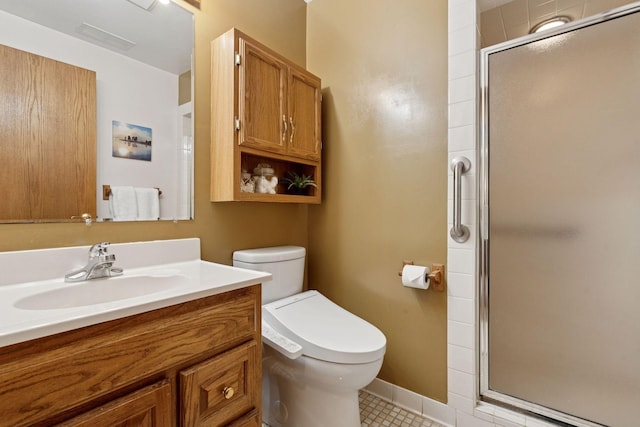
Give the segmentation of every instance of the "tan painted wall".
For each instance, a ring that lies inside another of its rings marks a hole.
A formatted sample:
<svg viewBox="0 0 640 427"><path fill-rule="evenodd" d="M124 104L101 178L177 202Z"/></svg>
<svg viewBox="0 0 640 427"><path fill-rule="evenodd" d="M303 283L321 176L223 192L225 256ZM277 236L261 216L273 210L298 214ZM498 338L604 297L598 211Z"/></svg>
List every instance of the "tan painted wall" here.
<svg viewBox="0 0 640 427"><path fill-rule="evenodd" d="M237 204L214 204L208 201L210 168L209 141L210 130L209 105L210 41L233 26L237 27L303 66L305 62L305 33L306 5L303 1L283 0L204 0L201 12L194 9L196 18L195 55L195 221L174 223L170 222L150 223L98 223L88 227L82 224L0 224L0 251L31 249L64 246L85 245L100 241L120 242L193 237L201 237L203 259L230 264L232 251L241 248L283 244L307 245L307 206L247 203Z"/></svg>
<svg viewBox="0 0 640 427"><path fill-rule="evenodd" d="M447 21L445 0L405 0L400 7L384 0L317 0L306 6L302 0L205 0L196 15L195 118L196 191L195 222L95 224L88 228L82 224L0 224L0 251L83 245L105 240L117 242L194 237L202 238L203 259L230 264L233 249L282 244L310 245L310 284L382 329L388 339L388 350L381 375L383 379L444 402L446 398L446 295L401 288L397 272L403 259L412 259L419 263L446 262L446 95ZM250 203L236 204L213 204L209 202L209 41L234 25L301 65L305 65L305 19L309 20L307 66L324 80L324 203L318 207Z"/></svg>
<svg viewBox="0 0 640 427"><path fill-rule="evenodd" d="M403 259L413 259L417 264L446 263L447 161L447 2L443 0L405 0L401 2L382 0L315 0L307 6L307 67L323 79L324 203L309 210L309 285L380 328L388 338L387 352L380 377L389 382L444 402L447 398L446 331L446 294L402 288L398 274Z"/></svg>

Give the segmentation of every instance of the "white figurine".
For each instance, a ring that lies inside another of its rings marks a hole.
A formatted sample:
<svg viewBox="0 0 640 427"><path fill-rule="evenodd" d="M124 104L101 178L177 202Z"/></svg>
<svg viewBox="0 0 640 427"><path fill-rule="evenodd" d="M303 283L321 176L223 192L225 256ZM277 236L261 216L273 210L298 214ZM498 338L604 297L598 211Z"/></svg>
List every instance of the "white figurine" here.
<svg viewBox="0 0 640 427"><path fill-rule="evenodd" d="M276 188L278 181L277 177L274 176L269 179L264 176L254 176L255 184L255 193L272 194L276 194Z"/></svg>
<svg viewBox="0 0 640 427"><path fill-rule="evenodd" d="M255 191L255 183L253 178L252 178L250 173L246 172L246 170L243 170L241 174L241 181L240 186L241 192L252 193L256 192Z"/></svg>

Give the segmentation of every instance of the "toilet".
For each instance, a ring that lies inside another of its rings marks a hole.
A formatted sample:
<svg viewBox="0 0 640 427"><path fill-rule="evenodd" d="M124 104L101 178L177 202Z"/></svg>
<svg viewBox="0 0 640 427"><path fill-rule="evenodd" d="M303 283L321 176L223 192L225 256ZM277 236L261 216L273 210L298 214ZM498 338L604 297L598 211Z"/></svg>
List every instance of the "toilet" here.
<svg viewBox="0 0 640 427"><path fill-rule="evenodd" d="M276 247L234 251L232 264L236 267L272 273L273 279L264 283L262 289L263 382L262 391L263 421L272 427L360 427L358 390L370 383L376 376L381 368L386 348L386 339L383 333L374 326L337 305L314 289L302 293L306 248L295 246Z"/></svg>

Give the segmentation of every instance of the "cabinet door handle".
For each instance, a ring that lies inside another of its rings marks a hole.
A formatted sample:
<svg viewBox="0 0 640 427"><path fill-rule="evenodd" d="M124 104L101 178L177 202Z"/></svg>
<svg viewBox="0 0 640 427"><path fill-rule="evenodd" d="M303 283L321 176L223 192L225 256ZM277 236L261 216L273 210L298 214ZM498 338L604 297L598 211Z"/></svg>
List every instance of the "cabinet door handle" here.
<svg viewBox="0 0 640 427"><path fill-rule="evenodd" d="M293 142L295 131L295 127L292 116L290 116L289 119L289 121L291 128L290 140L289 141L291 145Z"/></svg>
<svg viewBox="0 0 640 427"><path fill-rule="evenodd" d="M232 398L235 392L233 388L234 387L228 386L224 388L222 393L223 393L224 398L228 400Z"/></svg>
<svg viewBox="0 0 640 427"><path fill-rule="evenodd" d="M288 131L288 127L286 117L285 115L282 116L283 124L283 129L282 140L285 141L286 139L286 135Z"/></svg>
<svg viewBox="0 0 640 427"><path fill-rule="evenodd" d="M80 219L84 220L86 225L89 226L92 224L92 215L88 213L83 213L82 215L76 216L77 215L71 216L70 220L71 219Z"/></svg>

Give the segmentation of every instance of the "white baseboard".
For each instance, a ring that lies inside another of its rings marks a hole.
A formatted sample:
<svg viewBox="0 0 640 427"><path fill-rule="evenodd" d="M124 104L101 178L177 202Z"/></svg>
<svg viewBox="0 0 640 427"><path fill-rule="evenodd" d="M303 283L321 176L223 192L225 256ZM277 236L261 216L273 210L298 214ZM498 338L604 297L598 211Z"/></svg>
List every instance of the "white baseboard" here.
<svg viewBox="0 0 640 427"><path fill-rule="evenodd" d="M455 411L446 404L437 401L377 378L364 389L368 392L407 410L426 417L432 420L449 427L455 426Z"/></svg>

